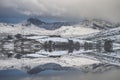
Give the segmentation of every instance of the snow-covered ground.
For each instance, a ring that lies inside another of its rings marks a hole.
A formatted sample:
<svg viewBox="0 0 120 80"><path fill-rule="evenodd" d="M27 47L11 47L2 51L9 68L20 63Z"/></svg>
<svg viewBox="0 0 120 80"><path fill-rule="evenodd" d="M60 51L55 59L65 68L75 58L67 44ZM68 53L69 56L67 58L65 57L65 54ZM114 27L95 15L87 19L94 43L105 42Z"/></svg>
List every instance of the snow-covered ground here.
<svg viewBox="0 0 120 80"><path fill-rule="evenodd" d="M70 37L82 35L93 33L99 32L100 31L95 29L89 28L87 28L80 25L74 26L62 26L61 28L54 30L48 30L41 28L38 27L34 25L26 26L25 26L21 24L14 24L14 26L9 25L11 24L0 23L0 33L3 33L16 34L18 33L26 35L32 34L43 35L60 35L64 37L67 37L65 36Z"/></svg>
<svg viewBox="0 0 120 80"><path fill-rule="evenodd" d="M101 31L97 33L87 34L89 35L84 35L78 38L83 39L95 40L99 39L100 40L105 39L109 39L117 41L119 41L120 37L120 27L116 27L118 28L114 28L106 30Z"/></svg>
<svg viewBox="0 0 120 80"><path fill-rule="evenodd" d="M59 28L61 29L55 30L55 33L60 35L63 36L67 36L72 37L76 36L85 35L93 33L99 32L99 30L91 29L93 28L88 28L80 26L74 26L76 27L72 26L62 26L64 27Z"/></svg>
<svg viewBox="0 0 120 80"><path fill-rule="evenodd" d="M31 59L27 58L17 59L13 58L4 60L0 60L0 66L1 64L0 69L0 70L15 69L23 70L24 71L25 70L26 72L26 68L32 68L37 66L40 65L48 63L54 63L59 64L64 67L80 67L84 65L88 65L97 63L101 63L99 61L95 60L89 59L82 57L67 56L64 56L60 58L39 58Z"/></svg>

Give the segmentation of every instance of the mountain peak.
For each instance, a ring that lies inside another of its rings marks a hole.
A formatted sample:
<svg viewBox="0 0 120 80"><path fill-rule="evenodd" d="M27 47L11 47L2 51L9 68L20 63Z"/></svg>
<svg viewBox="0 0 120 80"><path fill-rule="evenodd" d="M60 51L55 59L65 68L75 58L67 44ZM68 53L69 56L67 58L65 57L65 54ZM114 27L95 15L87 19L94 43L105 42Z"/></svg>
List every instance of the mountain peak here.
<svg viewBox="0 0 120 80"><path fill-rule="evenodd" d="M39 25L45 24L46 23L36 18L30 18L26 21L30 24L33 24L38 26Z"/></svg>

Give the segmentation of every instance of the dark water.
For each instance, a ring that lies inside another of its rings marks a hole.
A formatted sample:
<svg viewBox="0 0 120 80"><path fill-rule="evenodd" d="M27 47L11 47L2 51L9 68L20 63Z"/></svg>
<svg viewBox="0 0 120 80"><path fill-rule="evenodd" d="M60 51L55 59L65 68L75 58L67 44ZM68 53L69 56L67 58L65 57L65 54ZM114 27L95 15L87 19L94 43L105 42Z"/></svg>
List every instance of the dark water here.
<svg viewBox="0 0 120 80"><path fill-rule="evenodd" d="M62 73L58 72L56 72L50 71L49 73L49 71L44 74L30 75L27 74L21 71L17 70L8 70L6 71L0 71L0 80L119 80L120 78L119 76L120 72L120 71L117 71L115 70L100 74L101 73L97 74L92 73L88 74L73 74L65 75L68 73L65 74L61 72Z"/></svg>
<svg viewBox="0 0 120 80"><path fill-rule="evenodd" d="M59 71L53 70L47 70L40 73L34 74L29 74L25 72L18 70L14 69L10 69L12 70L1 70L0 73L0 80L57 80L55 79L59 80L63 79L61 80L71 80L76 78L74 77L79 77L80 75L80 73L75 73L63 70Z"/></svg>

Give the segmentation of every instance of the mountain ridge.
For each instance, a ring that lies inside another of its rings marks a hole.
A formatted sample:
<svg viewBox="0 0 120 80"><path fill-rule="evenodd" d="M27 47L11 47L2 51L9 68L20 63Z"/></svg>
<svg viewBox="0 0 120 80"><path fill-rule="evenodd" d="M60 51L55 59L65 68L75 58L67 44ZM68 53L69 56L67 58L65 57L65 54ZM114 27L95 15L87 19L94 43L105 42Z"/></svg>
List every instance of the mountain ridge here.
<svg viewBox="0 0 120 80"><path fill-rule="evenodd" d="M83 20L79 22L53 22L51 23L43 21L37 18L29 18L23 22L17 24L20 24L22 26L24 26L29 27L33 25L39 28L43 28L47 30L55 30L61 28L63 26L69 26L80 25L81 26L90 28L100 30L107 30L113 28L119 27L120 25L120 23L114 23L104 20L99 19ZM16 24L4 23L5 27L7 25L15 26Z"/></svg>
<svg viewBox="0 0 120 80"><path fill-rule="evenodd" d="M23 25L28 26L30 26L32 24L38 27L47 29L48 30L54 30L59 28L63 26L71 26L76 24L78 23L72 22L55 22L51 23L45 22L39 19L35 18L30 18L26 20L28 21Z"/></svg>

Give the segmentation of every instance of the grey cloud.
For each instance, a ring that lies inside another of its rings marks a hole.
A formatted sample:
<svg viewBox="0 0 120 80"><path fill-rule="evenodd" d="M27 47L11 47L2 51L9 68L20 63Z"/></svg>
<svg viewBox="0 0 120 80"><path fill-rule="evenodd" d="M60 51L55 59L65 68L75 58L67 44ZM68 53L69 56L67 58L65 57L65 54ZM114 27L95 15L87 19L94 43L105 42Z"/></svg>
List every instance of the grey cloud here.
<svg viewBox="0 0 120 80"><path fill-rule="evenodd" d="M74 19L78 20L82 18L98 18L110 20L115 21L115 22L118 21L120 22L120 0L0 0L0 16L22 16L20 15L28 16L32 16L47 17L56 18L66 20L71 19L69 20L74 20Z"/></svg>

